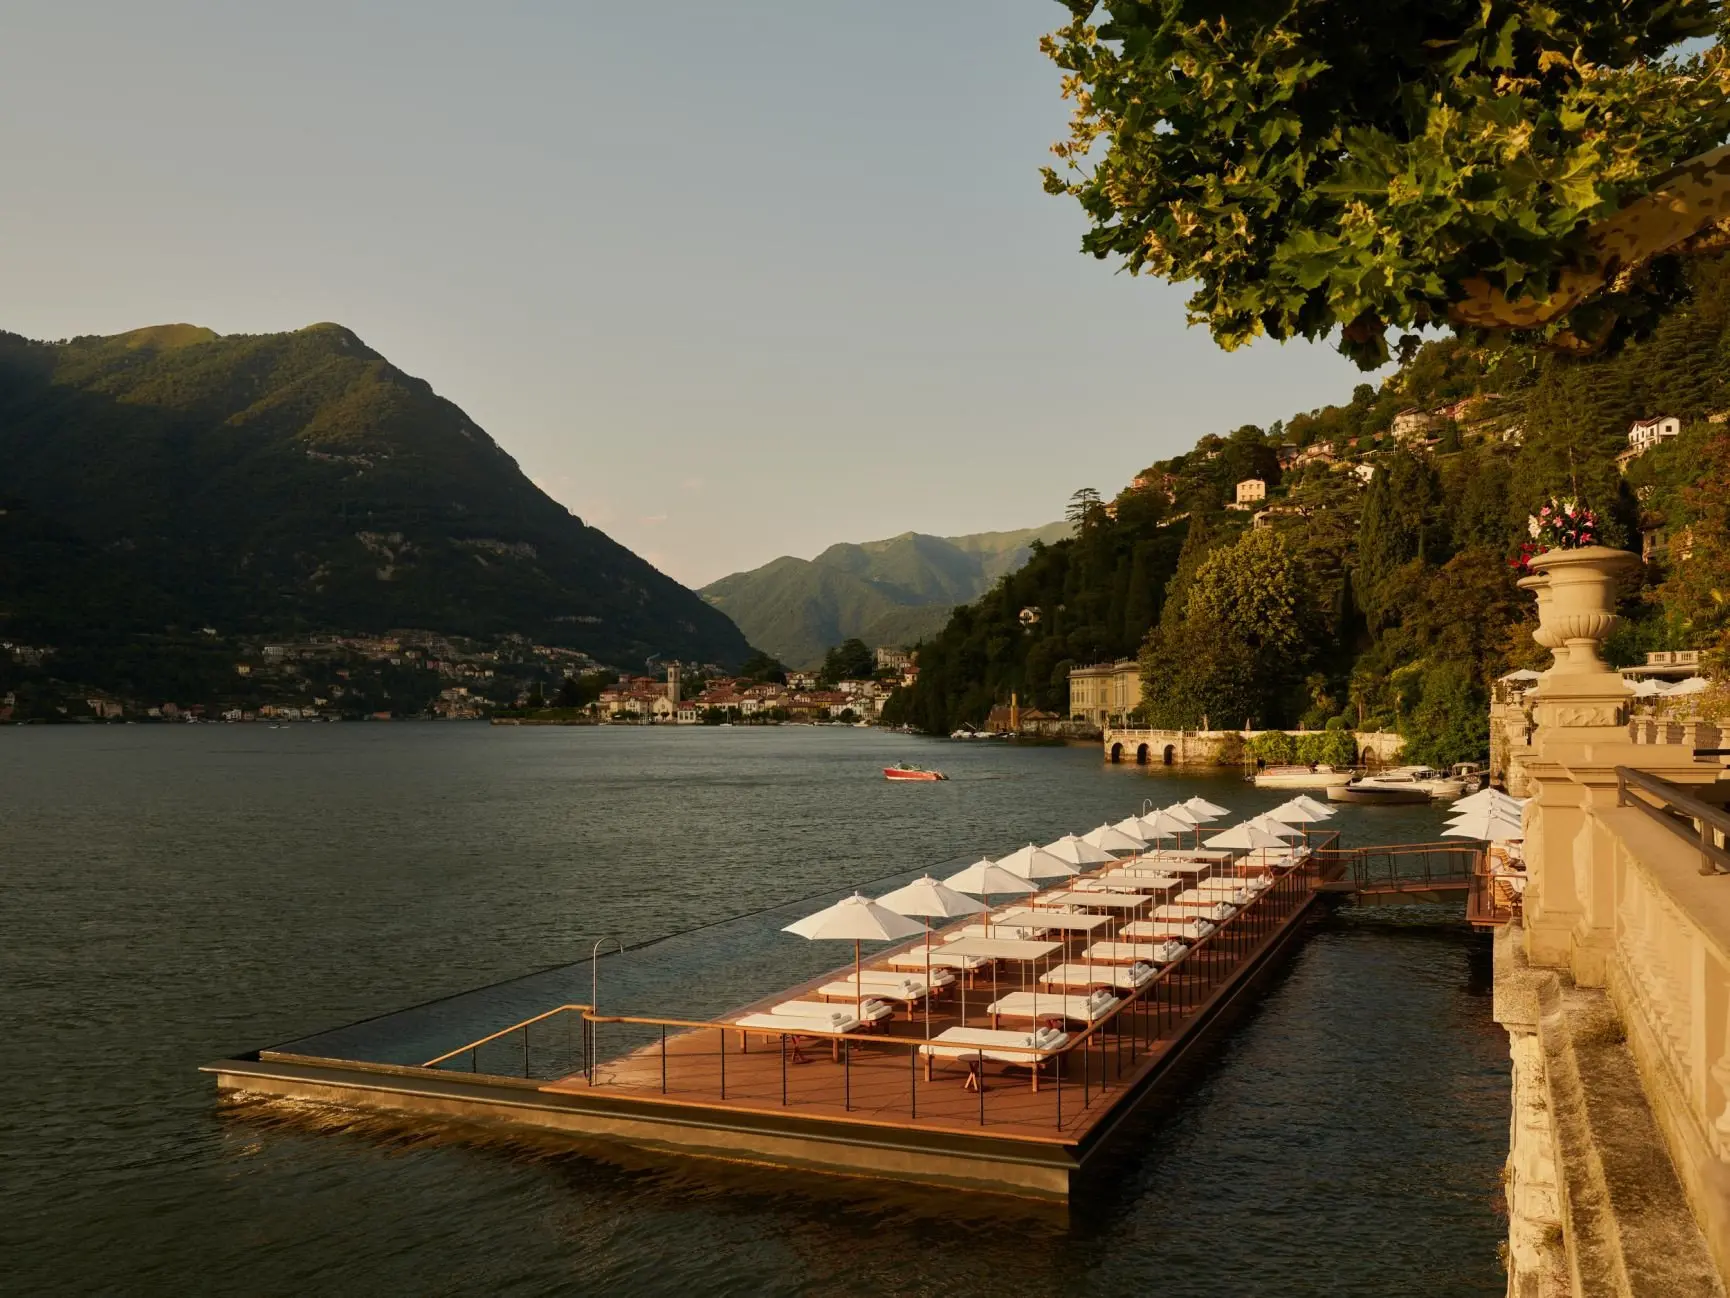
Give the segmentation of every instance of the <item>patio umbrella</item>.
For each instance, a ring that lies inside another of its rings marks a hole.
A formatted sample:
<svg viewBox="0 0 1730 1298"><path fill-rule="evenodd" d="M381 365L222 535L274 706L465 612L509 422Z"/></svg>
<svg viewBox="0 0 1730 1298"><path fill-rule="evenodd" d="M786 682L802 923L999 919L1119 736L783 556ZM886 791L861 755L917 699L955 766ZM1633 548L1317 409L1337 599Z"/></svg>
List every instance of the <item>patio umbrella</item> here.
<svg viewBox="0 0 1730 1298"><path fill-rule="evenodd" d="M1132 853L1141 851L1146 845L1146 838L1129 834L1112 825L1104 823L1081 837L1081 841L1093 847L1109 853Z"/></svg>
<svg viewBox="0 0 1730 1298"><path fill-rule="evenodd" d="M988 907L927 875L878 899L878 904L902 915L925 919L926 951L926 974L925 1019L926 1035L929 1039L931 972L930 960L931 944L930 919L957 918L986 911ZM967 970L963 967L962 974L964 989Z"/></svg>
<svg viewBox="0 0 1730 1298"><path fill-rule="evenodd" d="M1143 827L1144 822L1141 817L1133 814L1111 826L1115 829L1145 846L1150 840Z"/></svg>
<svg viewBox="0 0 1730 1298"><path fill-rule="evenodd" d="M1665 697L1676 697L1694 695L1710 689L1710 681L1703 677L1695 676L1677 682L1664 692Z"/></svg>
<svg viewBox="0 0 1730 1298"><path fill-rule="evenodd" d="M998 860L997 865L1027 881L1033 881L1069 877L1079 873L1077 869L1051 852L1029 843L1024 847Z"/></svg>
<svg viewBox="0 0 1730 1298"><path fill-rule="evenodd" d="M1630 692L1634 697L1641 698L1659 696L1669 692L1666 683L1654 678L1648 678L1631 683Z"/></svg>
<svg viewBox="0 0 1730 1298"><path fill-rule="evenodd" d="M1455 801L1451 806L1451 812L1456 815L1486 807L1499 809L1516 818L1520 815L1526 800L1515 798L1494 788L1486 787L1468 796Z"/></svg>
<svg viewBox="0 0 1730 1298"><path fill-rule="evenodd" d="M1163 809L1139 820L1145 832L1151 839L1175 838L1195 827L1194 823L1169 814Z"/></svg>
<svg viewBox="0 0 1730 1298"><path fill-rule="evenodd" d="M1274 820L1294 824L1306 824L1329 818L1333 813L1330 809L1320 808L1320 815L1315 807L1302 799L1294 798L1264 814Z"/></svg>
<svg viewBox="0 0 1730 1298"><path fill-rule="evenodd" d="M1464 838L1496 842L1502 842L1523 839L1523 826L1520 820L1492 810L1480 809L1459 817L1446 829L1442 831L1443 836Z"/></svg>
<svg viewBox="0 0 1730 1298"><path fill-rule="evenodd" d="M1263 830L1281 839L1290 840L1302 838L1304 832L1267 813L1251 818L1247 823Z"/></svg>
<svg viewBox="0 0 1730 1298"><path fill-rule="evenodd" d="M1109 863L1115 859L1110 852L1094 846L1076 835L1068 834L1040 849L1062 861L1079 869Z"/></svg>
<svg viewBox="0 0 1730 1298"><path fill-rule="evenodd" d="M860 947L863 941L887 941L913 936L923 931L923 926L856 892L831 906L786 926L783 930L811 940L852 940L855 947L855 976L856 1010L863 1004Z"/></svg>
<svg viewBox="0 0 1730 1298"><path fill-rule="evenodd" d="M943 880L944 885L957 892L986 897L997 894L1024 894L1038 891L1037 886L1025 878L988 859L982 859Z"/></svg>
<svg viewBox="0 0 1730 1298"><path fill-rule="evenodd" d="M1211 802L1197 795L1185 801L1181 805L1199 817L1210 820L1230 814L1229 810Z"/></svg>
<svg viewBox="0 0 1730 1298"><path fill-rule="evenodd" d="M1210 848L1244 851L1286 846L1281 838L1247 820L1207 839L1205 845Z"/></svg>
<svg viewBox="0 0 1730 1298"><path fill-rule="evenodd" d="M1196 845L1200 845L1201 827L1203 823L1218 818L1214 813L1199 813L1192 810L1183 803L1175 803L1163 809L1164 813L1188 825L1196 831Z"/></svg>

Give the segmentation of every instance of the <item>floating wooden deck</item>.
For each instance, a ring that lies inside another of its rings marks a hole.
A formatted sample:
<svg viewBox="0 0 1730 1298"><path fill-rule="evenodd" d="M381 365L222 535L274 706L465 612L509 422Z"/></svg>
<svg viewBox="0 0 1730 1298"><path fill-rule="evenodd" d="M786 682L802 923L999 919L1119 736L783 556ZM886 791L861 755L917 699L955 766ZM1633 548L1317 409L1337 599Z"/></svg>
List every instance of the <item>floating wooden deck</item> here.
<svg viewBox="0 0 1730 1298"><path fill-rule="evenodd" d="M559 1006L440 1057L431 1067L403 1067L268 1051L205 1066L222 1089L422 1117L527 1127L689 1154L1063 1199L1134 1108L1229 1012L1300 935L1328 871L1311 861L1273 872L1272 885L1140 989L1091 1026L1069 1021L1063 1048L1024 1061L931 1059L919 1048L948 1027L991 1027L987 1006L1008 991L1034 990L1037 968L987 967L963 990L961 976L930 1003L875 1027L832 1037L742 1033L730 1021L789 999L817 999L817 988L852 969L836 971L710 1022L598 1015L581 1005ZM1052 961L1082 962L1088 936L1067 936ZM500 1051L514 1063L520 1039L523 1077L493 1072ZM560 1037L578 1042L547 1070L547 1040ZM1023 1018L1001 1024L1028 1031L1036 1024Z"/></svg>

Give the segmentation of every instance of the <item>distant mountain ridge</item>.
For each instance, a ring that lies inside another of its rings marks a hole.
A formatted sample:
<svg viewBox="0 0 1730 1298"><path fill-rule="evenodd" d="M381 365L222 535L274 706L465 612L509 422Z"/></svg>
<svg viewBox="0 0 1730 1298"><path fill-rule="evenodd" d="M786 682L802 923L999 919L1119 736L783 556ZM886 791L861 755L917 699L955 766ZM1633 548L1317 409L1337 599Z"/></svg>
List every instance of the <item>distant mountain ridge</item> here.
<svg viewBox="0 0 1730 1298"><path fill-rule="evenodd" d="M1025 564L1034 542L1049 544L1071 534L1068 523L1056 522L1041 527L949 537L910 532L875 542L834 544L810 561L786 556L753 570L729 575L699 590L703 598L733 619L753 644L796 668L817 664L828 647L854 636L874 645L912 644L942 628L954 606L973 601L1002 576Z"/></svg>
<svg viewBox="0 0 1730 1298"><path fill-rule="evenodd" d="M657 657L738 664L750 648L727 616L545 495L464 411L369 348L351 330L327 322L289 333L225 336L183 323L49 344L0 333L0 637L71 645L210 625L226 635L416 628L477 638L518 634L623 666Z"/></svg>

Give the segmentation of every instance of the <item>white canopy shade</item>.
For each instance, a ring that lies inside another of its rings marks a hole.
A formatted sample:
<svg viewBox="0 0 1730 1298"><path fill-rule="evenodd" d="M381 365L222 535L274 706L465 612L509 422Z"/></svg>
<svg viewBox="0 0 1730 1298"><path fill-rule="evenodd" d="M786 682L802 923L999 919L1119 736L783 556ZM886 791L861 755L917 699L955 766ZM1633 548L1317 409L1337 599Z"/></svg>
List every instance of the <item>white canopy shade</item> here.
<svg viewBox="0 0 1730 1298"><path fill-rule="evenodd" d="M1501 681L1514 681L1518 682L1535 681L1542 678L1542 673L1531 669L1519 669L1505 674L1497 679Z"/></svg>
<svg viewBox="0 0 1730 1298"><path fill-rule="evenodd" d="M1281 806L1288 807L1300 807L1307 810L1314 819L1326 819L1331 818L1338 813L1335 808L1306 794L1300 794ZM1279 808L1269 813L1279 818L1289 821L1293 818L1280 815Z"/></svg>
<svg viewBox="0 0 1730 1298"><path fill-rule="evenodd" d="M878 899L878 904L902 915L926 918L954 918L985 911L987 906L929 876L925 876Z"/></svg>
<svg viewBox="0 0 1730 1298"><path fill-rule="evenodd" d="M1109 824L1102 824L1081 837L1083 842L1108 853L1131 852L1140 852L1146 845L1146 839L1130 835Z"/></svg>
<svg viewBox="0 0 1730 1298"><path fill-rule="evenodd" d="M831 906L786 926L783 930L808 939L831 939L865 941L885 941L910 937L924 932L924 926L862 895L856 893Z"/></svg>
<svg viewBox="0 0 1730 1298"><path fill-rule="evenodd" d="M1042 850L1070 865L1079 868L1108 863L1115 859L1111 853L1095 846L1074 834L1069 834L1046 845Z"/></svg>
<svg viewBox="0 0 1730 1298"><path fill-rule="evenodd" d="M1285 846L1284 840L1251 822L1243 822L1205 840L1206 847L1236 850L1249 850L1272 847L1281 848Z"/></svg>
<svg viewBox="0 0 1730 1298"><path fill-rule="evenodd" d="M1052 853L1030 844L1000 859L997 864L1007 871L1026 880L1039 880L1073 876L1079 872L1076 868Z"/></svg>
<svg viewBox="0 0 1730 1298"><path fill-rule="evenodd" d="M853 941L855 949L855 967L854 982L856 1007L864 1001L860 976L860 944L864 941L886 941L909 937L926 932L925 926L901 915L856 892L831 906L784 927L785 931L813 940L833 939Z"/></svg>
<svg viewBox="0 0 1730 1298"><path fill-rule="evenodd" d="M1493 811L1480 810L1461 817L1443 831L1443 836L1456 837L1497 842L1523 840L1523 826L1519 820Z"/></svg>
<svg viewBox="0 0 1730 1298"><path fill-rule="evenodd" d="M1286 823L1303 825L1326 818L1317 814L1310 808L1294 798L1264 814L1274 820Z"/></svg>
<svg viewBox="0 0 1730 1298"><path fill-rule="evenodd" d="M1039 891L1036 885L996 863L984 858L942 881L947 887L959 892L979 896L1026 894Z"/></svg>
<svg viewBox="0 0 1730 1298"><path fill-rule="evenodd" d="M1646 678L1629 683L1629 690L1632 696L1639 698L1651 697L1669 693L1668 684L1655 678Z"/></svg>
<svg viewBox="0 0 1730 1298"><path fill-rule="evenodd" d="M1525 805L1525 800L1516 798L1493 788L1487 787L1452 803L1451 814L1458 815L1487 807L1500 810L1518 820Z"/></svg>
<svg viewBox="0 0 1730 1298"><path fill-rule="evenodd" d="M1664 692L1665 697L1673 697L1693 695L1703 692L1710 688L1710 683L1705 677L1695 676L1677 682Z"/></svg>
<svg viewBox="0 0 1730 1298"><path fill-rule="evenodd" d="M1247 823L1265 831L1282 840L1294 840L1303 838L1303 832L1269 814L1264 814L1253 818Z"/></svg>
<svg viewBox="0 0 1730 1298"><path fill-rule="evenodd" d="M1202 815L1190 810L1182 803L1176 803L1163 809L1163 813L1168 815L1184 823L1191 828L1198 826L1206 820L1217 818L1211 814Z"/></svg>
<svg viewBox="0 0 1730 1298"><path fill-rule="evenodd" d="M1138 816L1132 815L1116 823L1112 828L1144 844L1152 841L1149 835L1145 832L1143 819Z"/></svg>
<svg viewBox="0 0 1730 1298"><path fill-rule="evenodd" d="M1164 838L1172 838L1188 832L1195 827L1193 823L1168 814L1162 810L1140 819L1145 835L1152 841Z"/></svg>
<svg viewBox="0 0 1730 1298"><path fill-rule="evenodd" d="M1229 810L1211 802L1199 796L1195 796L1179 804L1196 816L1200 820L1205 822L1230 814Z"/></svg>

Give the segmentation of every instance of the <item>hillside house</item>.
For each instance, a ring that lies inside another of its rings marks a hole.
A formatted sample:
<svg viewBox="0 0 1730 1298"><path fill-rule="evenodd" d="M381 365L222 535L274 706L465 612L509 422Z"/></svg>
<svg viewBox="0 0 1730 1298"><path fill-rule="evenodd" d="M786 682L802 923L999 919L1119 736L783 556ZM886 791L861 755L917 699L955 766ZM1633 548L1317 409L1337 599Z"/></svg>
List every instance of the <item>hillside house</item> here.
<svg viewBox="0 0 1730 1298"><path fill-rule="evenodd" d="M1412 407L1401 411L1394 416L1391 428L1392 435L1396 444L1404 446L1426 442L1440 427L1445 421L1439 416L1416 407Z"/></svg>
<svg viewBox="0 0 1730 1298"><path fill-rule="evenodd" d="M1227 507L1246 511L1267 498L1267 487L1265 481L1259 478L1250 478L1238 482L1235 487L1235 498Z"/></svg>
<svg viewBox="0 0 1730 1298"><path fill-rule="evenodd" d="M1630 426L1628 434L1628 447L1615 457L1618 467L1625 473L1628 464L1665 440L1680 436L1680 419L1674 416L1658 416L1650 419L1636 421Z"/></svg>

